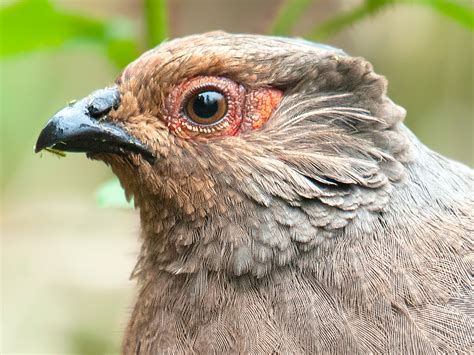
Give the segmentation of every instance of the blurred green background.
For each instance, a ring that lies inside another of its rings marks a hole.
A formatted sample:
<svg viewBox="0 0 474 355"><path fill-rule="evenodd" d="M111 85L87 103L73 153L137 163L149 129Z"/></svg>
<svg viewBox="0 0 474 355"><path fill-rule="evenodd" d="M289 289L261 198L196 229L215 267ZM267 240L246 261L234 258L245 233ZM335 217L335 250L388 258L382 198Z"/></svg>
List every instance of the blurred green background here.
<svg viewBox="0 0 474 355"><path fill-rule="evenodd" d="M15 1L0 0L0 26L1 218L1 327L0 350L1 354L22 353L52 353L98 354L119 352L120 338L132 305L134 283L128 280L139 249L138 239L139 223L136 211L122 208L102 208L96 197L98 187L113 176L103 164L88 160L82 155L69 154L64 160L47 153L35 155L33 149L36 137L48 118L72 99L82 97L111 83L124 65L144 50L165 38L219 29L235 32L285 34L320 39L353 55L365 57L373 63L377 72L388 76L390 97L408 110L406 123L426 145L443 154L473 166L473 22L471 1L435 1L233 0L172 0L167 3L161 0L50 0ZM112 199L117 193L101 189L102 206Z"/></svg>

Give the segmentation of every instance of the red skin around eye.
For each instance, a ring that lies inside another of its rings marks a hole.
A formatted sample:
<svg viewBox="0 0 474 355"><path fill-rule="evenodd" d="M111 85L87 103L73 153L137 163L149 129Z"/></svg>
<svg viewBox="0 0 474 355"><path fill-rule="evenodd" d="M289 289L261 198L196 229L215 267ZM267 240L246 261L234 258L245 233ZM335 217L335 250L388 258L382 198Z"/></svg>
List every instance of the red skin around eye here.
<svg viewBox="0 0 474 355"><path fill-rule="evenodd" d="M276 89L268 88L246 90L243 86L227 78L208 76L199 76L177 85L168 96L166 100L164 118L170 130L182 138L213 137L235 135L243 131L262 127L282 98L282 92ZM222 119L212 124L205 125L197 123L188 118L183 108L189 99L203 90L215 90L221 92L226 97L227 105L227 112Z"/></svg>
<svg viewBox="0 0 474 355"><path fill-rule="evenodd" d="M269 88L265 88L261 89L256 89L247 93L244 111L244 122L242 126L243 128L247 128L247 126L252 129L257 129L262 127L267 121L276 107L280 102L283 95L281 90Z"/></svg>

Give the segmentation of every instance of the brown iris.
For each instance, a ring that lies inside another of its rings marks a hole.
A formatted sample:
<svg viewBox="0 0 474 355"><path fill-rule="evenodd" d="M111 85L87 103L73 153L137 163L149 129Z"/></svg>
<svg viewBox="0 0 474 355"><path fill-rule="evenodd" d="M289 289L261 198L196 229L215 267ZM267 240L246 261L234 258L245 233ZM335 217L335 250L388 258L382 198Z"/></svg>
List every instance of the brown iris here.
<svg viewBox="0 0 474 355"><path fill-rule="evenodd" d="M211 125L221 120L227 114L227 102L225 96L221 92L213 90L205 90L193 95L188 101L185 106L185 112L189 119L198 124L203 125Z"/></svg>

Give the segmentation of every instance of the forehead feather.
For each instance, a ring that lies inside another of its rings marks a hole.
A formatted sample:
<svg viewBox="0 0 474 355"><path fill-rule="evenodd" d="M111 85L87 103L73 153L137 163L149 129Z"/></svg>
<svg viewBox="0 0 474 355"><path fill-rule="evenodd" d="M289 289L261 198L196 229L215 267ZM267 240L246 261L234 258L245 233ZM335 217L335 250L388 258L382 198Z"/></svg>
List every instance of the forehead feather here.
<svg viewBox="0 0 474 355"><path fill-rule="evenodd" d="M185 79L199 75L224 75L248 85L257 84L261 85L270 84L276 73L282 73L286 70L293 70L299 68L304 68L304 64L313 63L319 59L331 56L345 56L344 51L328 46L307 41L302 39L242 34L229 34L222 32L211 32L205 34L189 36L165 42L145 53L126 68L122 75L121 80L129 80L134 77L139 80L159 80L166 83L175 84Z"/></svg>

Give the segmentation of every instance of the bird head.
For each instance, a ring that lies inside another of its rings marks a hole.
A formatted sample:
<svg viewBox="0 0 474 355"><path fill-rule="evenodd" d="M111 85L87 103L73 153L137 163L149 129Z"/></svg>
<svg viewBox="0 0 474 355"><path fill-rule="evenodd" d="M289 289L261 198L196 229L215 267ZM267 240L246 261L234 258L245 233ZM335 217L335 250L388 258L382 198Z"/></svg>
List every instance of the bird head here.
<svg viewBox="0 0 474 355"><path fill-rule="evenodd" d="M141 215L144 244L139 270L157 267L176 273L194 272L199 269L222 270L237 275L248 273L261 277L274 267L286 264L318 245L323 249L349 230L361 215L382 211L389 201L391 186L402 178L409 145L401 123L406 112L386 97L386 80L375 73L367 60L352 57L337 49L297 39L213 32L169 41L147 52L126 67L113 86L97 91L59 111L48 123L38 138L36 152L48 147L66 151L86 152L90 158L105 161L119 178L128 196L133 196Z"/></svg>

